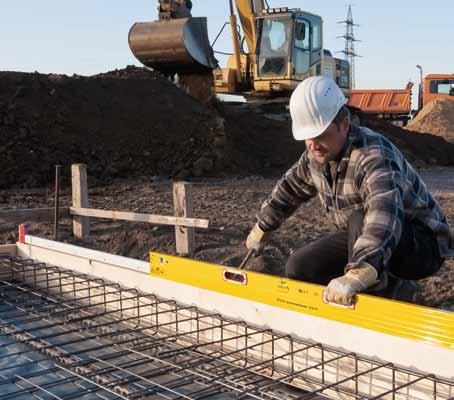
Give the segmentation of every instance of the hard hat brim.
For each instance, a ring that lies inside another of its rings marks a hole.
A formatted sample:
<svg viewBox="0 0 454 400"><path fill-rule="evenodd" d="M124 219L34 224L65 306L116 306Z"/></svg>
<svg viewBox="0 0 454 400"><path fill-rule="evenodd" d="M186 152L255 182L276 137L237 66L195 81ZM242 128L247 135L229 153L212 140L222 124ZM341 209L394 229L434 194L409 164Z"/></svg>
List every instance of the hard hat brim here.
<svg viewBox="0 0 454 400"><path fill-rule="evenodd" d="M293 135L295 140L299 141L312 139L317 137L324 133L326 129L330 126L333 121L335 117L335 115L331 121L330 121L324 126L320 128L315 129L312 127L297 127L297 129L293 123L292 125L292 129Z"/></svg>

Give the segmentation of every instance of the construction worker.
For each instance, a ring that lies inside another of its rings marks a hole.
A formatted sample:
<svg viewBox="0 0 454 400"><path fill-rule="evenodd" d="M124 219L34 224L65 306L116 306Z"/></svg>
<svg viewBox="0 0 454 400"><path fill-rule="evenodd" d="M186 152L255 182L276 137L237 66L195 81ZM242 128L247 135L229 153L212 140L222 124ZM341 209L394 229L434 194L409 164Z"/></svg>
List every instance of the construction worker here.
<svg viewBox="0 0 454 400"><path fill-rule="evenodd" d="M296 140L305 140L306 149L302 156L285 174L279 181L257 215L258 220L247 239L246 247L257 254L261 252L271 232L277 229L301 204L318 195L324 210L340 231L319 239L293 252L286 263L286 273L289 278L327 285L324 294L324 301L351 306L357 292L364 291L386 294L388 281L394 282L390 297L402 299L398 292L406 287L401 283L428 277L438 271L453 244L453 235L443 212L415 170L396 147L382 135L363 127L355 127L350 124L350 116L343 93L332 79L325 77L311 77L302 82L293 93L290 100L290 109L293 135Z"/></svg>

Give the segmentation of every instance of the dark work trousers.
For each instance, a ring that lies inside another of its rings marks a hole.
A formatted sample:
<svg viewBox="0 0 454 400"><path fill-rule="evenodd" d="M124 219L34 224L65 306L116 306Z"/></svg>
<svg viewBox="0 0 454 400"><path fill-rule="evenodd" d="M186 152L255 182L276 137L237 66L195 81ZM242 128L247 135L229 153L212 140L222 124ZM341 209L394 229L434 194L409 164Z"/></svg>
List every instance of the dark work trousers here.
<svg viewBox="0 0 454 400"><path fill-rule="evenodd" d="M350 258L354 244L362 231L364 215L362 211L354 212L348 222L348 230L330 234L303 247L292 253L287 262L286 267L287 277L308 282L326 285L333 279L343 275L344 269ZM405 221L403 227L401 238L385 270L400 278L408 280L416 280L428 277L436 272L441 266L444 260L440 258L437 242L432 232L426 227L417 221Z"/></svg>

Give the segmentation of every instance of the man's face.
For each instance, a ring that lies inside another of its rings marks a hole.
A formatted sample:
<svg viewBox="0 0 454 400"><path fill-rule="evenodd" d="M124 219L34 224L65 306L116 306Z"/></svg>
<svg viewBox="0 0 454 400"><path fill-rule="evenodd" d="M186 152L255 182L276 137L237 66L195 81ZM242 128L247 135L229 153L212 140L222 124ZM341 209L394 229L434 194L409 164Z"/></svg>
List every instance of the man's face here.
<svg viewBox="0 0 454 400"><path fill-rule="evenodd" d="M341 151L345 143L349 128L349 121L347 117L338 127L335 123L331 123L325 131L319 136L315 138L305 140L306 147L315 160L320 164L323 165L337 158Z"/></svg>

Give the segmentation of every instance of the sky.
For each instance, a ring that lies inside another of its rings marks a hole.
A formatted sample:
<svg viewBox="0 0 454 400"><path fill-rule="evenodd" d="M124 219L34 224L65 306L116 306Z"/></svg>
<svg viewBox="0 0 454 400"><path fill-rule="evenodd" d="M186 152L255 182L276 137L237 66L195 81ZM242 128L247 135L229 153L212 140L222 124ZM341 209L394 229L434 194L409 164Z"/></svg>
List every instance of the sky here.
<svg viewBox="0 0 454 400"><path fill-rule="evenodd" d="M139 63L132 55L128 45L128 31L134 22L153 20L157 18L157 0L151 0L38 0L3 1L0 13L0 70L90 75ZM355 35L361 42L356 43L356 51L363 57L356 59L356 88L403 88L409 80L419 83L419 72L415 66L420 63L425 73L454 73L454 0L355 0L353 8L354 21L361 26L355 28ZM347 17L347 2L336 0L267 0L271 7L287 6L291 8L300 8L322 16L324 23L324 47L333 52L344 49L344 40L336 38L344 33L344 26L337 23ZM228 17L228 0L194 0L193 16L207 16L210 39L214 38ZM231 52L231 34L226 30L215 46L215 50ZM221 64L226 60L220 56Z"/></svg>

